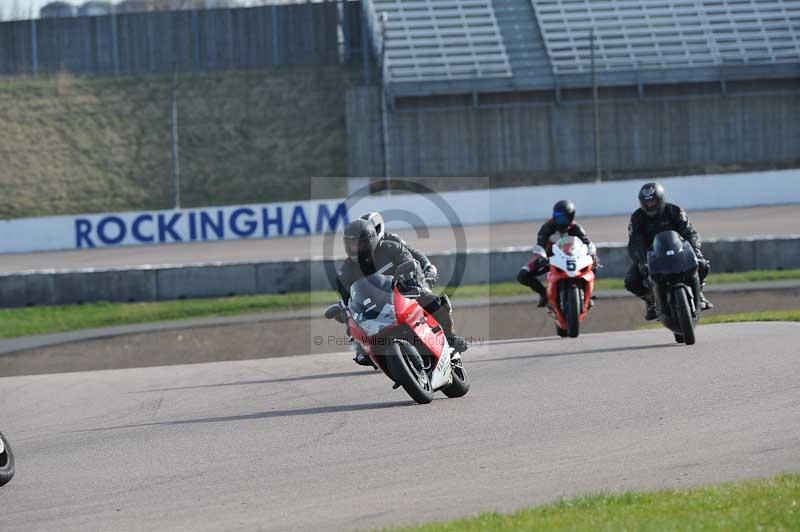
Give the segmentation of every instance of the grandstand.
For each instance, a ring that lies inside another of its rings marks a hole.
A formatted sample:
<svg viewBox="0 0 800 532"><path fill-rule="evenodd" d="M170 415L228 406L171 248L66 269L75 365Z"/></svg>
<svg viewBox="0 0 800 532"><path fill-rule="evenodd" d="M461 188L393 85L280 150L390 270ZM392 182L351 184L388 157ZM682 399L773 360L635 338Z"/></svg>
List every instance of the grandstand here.
<svg viewBox="0 0 800 532"><path fill-rule="evenodd" d="M369 94L374 101L382 94L387 105L369 104L364 92L352 95L348 114L349 174L409 176L502 176L506 180L524 176L556 182L604 172L616 176L748 167L767 168L800 165L800 0L361 0L362 20L382 73L381 88ZM594 100L593 84L597 84L599 97Z"/></svg>
<svg viewBox="0 0 800 532"><path fill-rule="evenodd" d="M395 96L514 90L534 90L589 86L591 82L590 34L594 33L596 70L601 86L662 83L675 83L796 77L800 68L800 0L443 0L363 0L362 8L376 56L383 59L383 82Z"/></svg>

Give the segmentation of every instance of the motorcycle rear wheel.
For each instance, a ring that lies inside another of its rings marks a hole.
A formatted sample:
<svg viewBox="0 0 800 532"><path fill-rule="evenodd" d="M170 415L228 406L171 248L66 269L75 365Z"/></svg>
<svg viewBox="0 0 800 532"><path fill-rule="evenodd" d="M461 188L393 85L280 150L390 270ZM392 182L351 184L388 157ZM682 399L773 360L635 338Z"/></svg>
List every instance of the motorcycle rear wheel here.
<svg viewBox="0 0 800 532"><path fill-rule="evenodd" d="M429 404L433 399L434 393L430 379L425 369L416 367L413 358L420 358L415 348L406 342L393 342L385 347L383 353L389 372L396 384L400 385L414 401L420 404Z"/></svg>
<svg viewBox="0 0 800 532"><path fill-rule="evenodd" d="M687 345L691 345L695 344L695 338L694 323L691 314L690 306L685 287L676 287L673 292L673 299L677 312L678 321L683 339L683 343Z"/></svg>
<svg viewBox="0 0 800 532"><path fill-rule="evenodd" d="M457 398L466 395L470 388L470 382L468 374L463 366L463 360L458 360L452 363L453 382L440 390L449 398Z"/></svg>
<svg viewBox="0 0 800 532"><path fill-rule="evenodd" d="M13 452L6 438L0 432L0 487L6 484L13 478L15 471L15 462Z"/></svg>

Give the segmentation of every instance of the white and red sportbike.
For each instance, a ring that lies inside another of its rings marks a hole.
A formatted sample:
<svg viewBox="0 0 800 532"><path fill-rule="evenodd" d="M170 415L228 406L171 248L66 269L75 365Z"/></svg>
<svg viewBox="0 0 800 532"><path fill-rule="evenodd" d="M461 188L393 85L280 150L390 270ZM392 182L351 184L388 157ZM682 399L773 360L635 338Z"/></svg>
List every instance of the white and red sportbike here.
<svg viewBox="0 0 800 532"><path fill-rule="evenodd" d="M576 236L564 236L552 245L552 255L549 259L550 270L547 276L548 283L547 292L550 312L556 321L556 331L559 336L575 338L579 336L580 322L585 319L591 307L595 281L594 260L587 245Z"/></svg>
<svg viewBox="0 0 800 532"><path fill-rule="evenodd" d="M333 305L326 310L325 316L347 324L354 341L358 342L376 366L394 382L396 387L402 386L411 398L421 404L431 403L436 391L440 390L447 396L452 398L464 396L469 390L470 382L461 357L447 342L444 331L436 319L421 306L415 297L413 288L409 290L404 283L408 280L412 281L418 265L405 264L398 267L396 277L374 273L356 281L350 288L350 299L347 307ZM398 280L403 284L403 292L398 285Z"/></svg>

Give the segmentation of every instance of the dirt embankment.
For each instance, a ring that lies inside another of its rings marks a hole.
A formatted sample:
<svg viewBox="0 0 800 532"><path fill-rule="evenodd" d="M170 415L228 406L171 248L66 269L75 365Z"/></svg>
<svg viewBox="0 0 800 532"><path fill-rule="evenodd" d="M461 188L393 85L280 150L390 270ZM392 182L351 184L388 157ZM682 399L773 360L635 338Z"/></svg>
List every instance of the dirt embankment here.
<svg viewBox="0 0 800 532"><path fill-rule="evenodd" d="M88 78L63 75L41 80L10 78L0 81L0 123L3 163L0 167L0 219L55 214L165 208L172 207L171 113L172 75L133 76L118 78ZM185 207L305 199L314 194L308 176L346 176L345 91L358 77L356 70L337 67L291 67L264 70L180 74L177 91L182 202ZM344 179L337 179L325 193L330 196L342 195L346 189Z"/></svg>

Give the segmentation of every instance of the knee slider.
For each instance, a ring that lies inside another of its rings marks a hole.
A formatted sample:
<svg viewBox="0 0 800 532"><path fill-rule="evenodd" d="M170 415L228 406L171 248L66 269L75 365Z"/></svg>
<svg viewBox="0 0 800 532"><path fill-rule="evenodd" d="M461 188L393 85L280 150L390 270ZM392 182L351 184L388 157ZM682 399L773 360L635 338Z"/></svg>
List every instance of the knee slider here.
<svg viewBox="0 0 800 532"><path fill-rule="evenodd" d="M449 312L452 310L452 306L449 297L445 294L444 294L439 297L439 300L440 306L444 308Z"/></svg>

